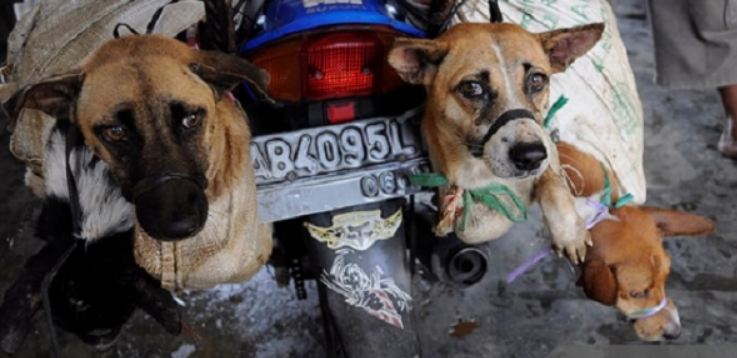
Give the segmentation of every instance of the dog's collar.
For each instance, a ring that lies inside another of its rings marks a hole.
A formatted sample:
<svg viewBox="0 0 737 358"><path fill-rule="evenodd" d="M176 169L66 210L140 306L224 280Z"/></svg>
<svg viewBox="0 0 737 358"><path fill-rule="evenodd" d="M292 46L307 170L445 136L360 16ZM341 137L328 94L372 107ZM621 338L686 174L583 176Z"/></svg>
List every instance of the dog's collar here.
<svg viewBox="0 0 737 358"><path fill-rule="evenodd" d="M666 296L665 295L661 301L658 304L654 306L634 311L626 316L630 319L642 319L654 316L664 309L667 306L668 300Z"/></svg>
<svg viewBox="0 0 737 358"><path fill-rule="evenodd" d="M79 192L75 178L72 169L72 152L74 148L83 144L83 139L80 129L68 119L61 119L58 121L60 130L65 134L65 173L67 184L67 189L69 197L69 203L72 216L72 221L73 235L80 238L82 231L82 218L83 214L79 197ZM78 162L74 164L80 167L81 163Z"/></svg>

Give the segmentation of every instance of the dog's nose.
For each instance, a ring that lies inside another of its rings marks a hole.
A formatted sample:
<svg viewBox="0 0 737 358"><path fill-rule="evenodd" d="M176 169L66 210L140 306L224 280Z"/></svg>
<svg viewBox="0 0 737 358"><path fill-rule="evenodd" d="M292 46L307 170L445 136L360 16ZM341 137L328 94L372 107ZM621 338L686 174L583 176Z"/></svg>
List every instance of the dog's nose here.
<svg viewBox="0 0 737 358"><path fill-rule="evenodd" d="M169 180L141 194L135 202L137 220L145 232L153 238L164 241L171 241L183 239L193 236L199 232L206 222L208 211L208 203L203 191L200 187L190 180Z"/></svg>
<svg viewBox="0 0 737 358"><path fill-rule="evenodd" d="M672 327L671 327L664 332L663 337L664 338L668 340L674 340L678 338L681 334L681 329L680 325L672 325Z"/></svg>
<svg viewBox="0 0 737 358"><path fill-rule="evenodd" d="M513 146L509 151L509 156L516 168L520 170L526 170L524 171L534 170L540 167L541 163L547 158L547 154L546 149L542 142L534 142L530 143L519 143Z"/></svg>

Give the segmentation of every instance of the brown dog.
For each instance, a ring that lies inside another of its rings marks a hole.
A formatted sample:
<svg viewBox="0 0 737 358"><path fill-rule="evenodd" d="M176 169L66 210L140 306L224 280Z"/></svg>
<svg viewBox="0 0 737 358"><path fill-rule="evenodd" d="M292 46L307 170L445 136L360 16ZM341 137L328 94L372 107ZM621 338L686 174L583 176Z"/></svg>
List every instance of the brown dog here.
<svg viewBox="0 0 737 358"><path fill-rule="evenodd" d="M582 283L587 296L604 304L614 306L627 317L635 320L634 328L640 338L647 341L676 338L680 332L680 322L676 305L666 296L665 285L670 269L670 258L662 246L663 236L701 235L712 232L714 228L714 223L703 217L677 211L647 207L626 206L610 210L611 218L601 221L590 230L594 245L588 252L583 267ZM599 161L589 154L580 151L570 144L559 143L558 147L561 163L570 179L571 189L574 194L582 198L595 197L604 189L605 175L610 178L614 200L618 198L614 175L605 174Z"/></svg>
<svg viewBox="0 0 737 358"><path fill-rule="evenodd" d="M533 34L514 24L469 24L458 24L435 40L415 39L398 39L389 55L389 62L406 82L425 85L428 97L422 128L434 168L444 174L451 186L441 189L443 211L455 211L452 207L462 191L482 188L493 183L506 185L528 205L535 199L540 203L547 226L551 232L554 245L559 252L564 251L575 262L583 260L589 239L587 231L575 210L575 205L559 166L556 149L541 125L548 103L549 77L566 69L569 64L589 50L599 39L603 30L603 24ZM464 241L474 243L495 239L504 234L514 222L480 203L474 203L469 218L462 229L458 225L460 220L455 221L454 231ZM441 235L454 229L451 222L451 230L436 229Z"/></svg>
<svg viewBox="0 0 737 358"><path fill-rule="evenodd" d="M14 117L23 107L40 110L60 119L66 119L81 132L84 142L106 165L125 199L135 205L136 261L168 288L204 288L220 283L245 280L266 262L271 250L271 228L258 222L254 176L249 150L250 133L244 113L226 92L243 81L248 81L258 90L263 91L268 80L267 74L243 60L222 54L195 50L176 40L155 36L135 36L110 41L91 54L77 69L29 86L19 91L5 106ZM59 183L46 183L54 187Z"/></svg>

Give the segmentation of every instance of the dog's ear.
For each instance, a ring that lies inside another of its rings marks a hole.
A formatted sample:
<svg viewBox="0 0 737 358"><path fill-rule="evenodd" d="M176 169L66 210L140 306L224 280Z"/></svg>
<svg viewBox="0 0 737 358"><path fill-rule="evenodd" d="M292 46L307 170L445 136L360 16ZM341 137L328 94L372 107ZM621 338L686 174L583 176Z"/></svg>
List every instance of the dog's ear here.
<svg viewBox="0 0 737 358"><path fill-rule="evenodd" d="M448 52L448 47L446 43L438 40L433 40L410 38L397 38L388 56L388 62L397 72L404 81L413 84L418 84L429 85L432 81L439 65Z"/></svg>
<svg viewBox="0 0 737 358"><path fill-rule="evenodd" d="M214 51L198 51L194 61L189 64L190 69L201 78L208 83L219 93L230 91L243 81L247 81L251 86L255 90L266 100L272 102L274 101L268 96L269 73L254 65L244 59L231 55Z"/></svg>
<svg viewBox="0 0 737 358"><path fill-rule="evenodd" d="M615 305L618 287L613 268L608 265L600 259L595 259L586 263L583 269L583 286L586 296L603 304L608 305Z"/></svg>
<svg viewBox="0 0 737 358"><path fill-rule="evenodd" d="M596 23L572 28L560 29L538 34L540 40L543 47L549 58L553 72L562 72L577 58L583 55L592 48L601 37L604 30L604 23Z"/></svg>
<svg viewBox="0 0 737 358"><path fill-rule="evenodd" d="M715 229L715 223L707 218L701 216L679 211L661 208L651 207L642 207L642 209L650 215L653 219L662 236L698 236L712 233Z"/></svg>
<svg viewBox="0 0 737 358"><path fill-rule="evenodd" d="M10 99L17 91L17 83L15 82L8 82L10 83L6 83L0 84L0 103L4 103Z"/></svg>
<svg viewBox="0 0 737 358"><path fill-rule="evenodd" d="M36 83L29 85L19 89L7 89L3 90L0 99L3 103L3 107L7 113L12 123L16 120L23 108L28 108L42 111L51 116L57 118L67 118L70 114L71 105L76 101L84 79L84 75L79 69L65 74L54 76Z"/></svg>

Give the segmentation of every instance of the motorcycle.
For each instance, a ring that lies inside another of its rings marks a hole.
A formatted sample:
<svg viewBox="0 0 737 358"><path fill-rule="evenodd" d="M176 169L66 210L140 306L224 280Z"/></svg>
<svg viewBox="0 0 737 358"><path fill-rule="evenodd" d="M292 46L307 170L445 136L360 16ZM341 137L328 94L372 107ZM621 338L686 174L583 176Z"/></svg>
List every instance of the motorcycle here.
<svg viewBox="0 0 737 358"><path fill-rule="evenodd" d="M482 249L464 244L455 237L437 239L429 229L436 216L428 191L411 184L411 175L429 171L430 165L419 131L424 95L423 89L405 85L387 63L386 56L394 39L400 36L425 37L426 32L401 20L413 15L406 4L380 0L271 0L252 13L238 31L246 38L238 53L270 73L269 95L278 102L275 106L256 101L246 84L236 94L252 118L251 128L254 134L251 149L259 198L260 220L274 224L275 249L270 264L276 268L277 279L283 283L292 280L298 299L306 298L305 280L317 280L329 357L391 356L408 357L420 355L420 349L412 317L411 279L419 262L433 278L459 286L468 286L482 280L487 268L487 256Z"/></svg>
<svg viewBox="0 0 737 358"><path fill-rule="evenodd" d="M483 249L464 244L455 237L436 238L430 229L437 216L431 192L411 184L412 175L429 171L430 163L419 132L424 90L404 84L385 59L396 36L427 37L428 32L410 24L424 21L442 26L448 18L426 19L406 4L389 0L287 0L241 1L233 8L228 0L205 1L207 21L198 29L196 42L200 48L236 52L270 73L269 95L277 104L263 103L245 83L233 93L249 113L252 134L251 155L255 171L260 219L274 225L274 249L270 262L281 284L293 283L298 299L306 298L305 280L316 280L325 331L327 352L329 357L418 356L422 352L413 320L411 282L421 266L427 277L465 288L483 279L489 261ZM1 349L13 353L25 338L33 314L43 305L53 354L60 355L54 327L61 326L93 345L109 348L136 307L142 308L174 335L183 329L174 299L132 261L131 235L125 234L103 253L91 253L70 237L54 237L55 233L36 233L49 241L43 250L33 257L5 298L8 319L0 324ZM39 218L39 227L54 227L71 222L68 204L48 202ZM88 277L89 267L108 268ZM96 282L108 282L110 287L101 290ZM39 300L23 299L40 291ZM117 264L108 265L110 256Z"/></svg>

